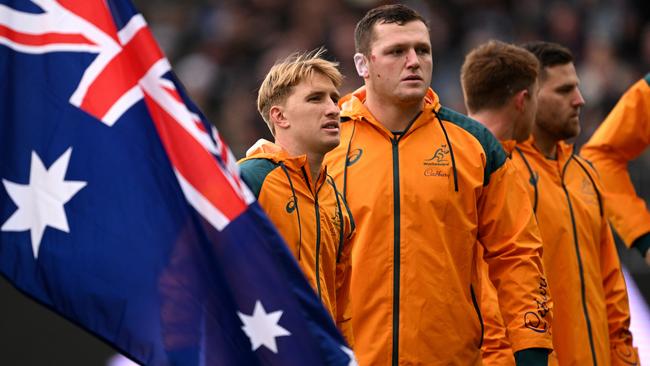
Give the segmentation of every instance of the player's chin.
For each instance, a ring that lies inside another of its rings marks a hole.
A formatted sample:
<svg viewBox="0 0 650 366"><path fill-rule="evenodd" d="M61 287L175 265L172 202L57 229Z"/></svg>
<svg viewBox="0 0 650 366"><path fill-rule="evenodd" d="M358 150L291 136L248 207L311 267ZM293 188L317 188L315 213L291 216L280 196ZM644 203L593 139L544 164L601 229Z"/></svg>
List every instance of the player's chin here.
<svg viewBox="0 0 650 366"><path fill-rule="evenodd" d="M427 89L421 87L415 88L405 88L399 91L397 97L401 102L406 103L411 102L418 103L422 101L426 94Z"/></svg>
<svg viewBox="0 0 650 366"><path fill-rule="evenodd" d="M328 138L324 138L321 142L322 150L325 154L326 153L332 150L338 146L340 142L340 136L338 135L336 136L329 136Z"/></svg>
<svg viewBox="0 0 650 366"><path fill-rule="evenodd" d="M581 132L581 128L579 124L575 124L577 125L570 126L569 128L565 129L564 133L563 140L565 140L577 137L580 133Z"/></svg>

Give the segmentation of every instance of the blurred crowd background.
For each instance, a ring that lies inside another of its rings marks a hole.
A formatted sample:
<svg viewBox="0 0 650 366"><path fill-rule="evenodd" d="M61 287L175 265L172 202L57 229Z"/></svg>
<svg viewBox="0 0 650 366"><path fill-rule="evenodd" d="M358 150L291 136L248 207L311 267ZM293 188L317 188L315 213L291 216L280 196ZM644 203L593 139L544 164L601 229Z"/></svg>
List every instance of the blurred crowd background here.
<svg viewBox="0 0 650 366"><path fill-rule="evenodd" d="M210 121L215 124L239 159L259 137L272 138L256 109L257 88L272 64L293 52L325 46L328 50L327 57L340 63L345 78L342 93L350 92L363 84L356 74L352 60L354 52L354 28L357 21L372 7L391 2L372 0L134 0L135 4L145 17L188 92ZM582 132L576 140L578 147L585 142L627 88L650 71L650 2L646 0L583 0L561 1L523 0L407 0L402 2L417 10L429 20L434 62L432 86L444 105L465 113L459 77L464 55L475 46L492 38L514 43L536 40L554 41L567 46L574 54L586 104L582 111ZM632 176L639 193L650 200L650 152L631 164ZM646 276L647 288L641 288L650 303L650 270L635 252L621 251L622 259L633 274Z"/></svg>
<svg viewBox="0 0 650 366"><path fill-rule="evenodd" d="M387 1L365 0L135 0L136 5L144 15L183 83L194 100L225 137L237 157L242 157L248 147L262 136L271 137L257 112L255 101L259 84L272 64L292 52L324 46L329 50L328 57L339 62L346 78L342 92L350 92L363 83L356 74L352 60L354 49L353 35L355 24L368 9ZM583 130L578 142L584 142L626 88L650 70L650 2L643 0L584 0L562 1L522 0L480 0L430 1L412 0L402 2L416 9L429 20L433 47L434 71L432 85L445 105L464 112L459 73L464 56L469 49L491 38L516 43L534 40L548 40L563 44L574 52L582 84L581 89L587 102L582 114Z"/></svg>

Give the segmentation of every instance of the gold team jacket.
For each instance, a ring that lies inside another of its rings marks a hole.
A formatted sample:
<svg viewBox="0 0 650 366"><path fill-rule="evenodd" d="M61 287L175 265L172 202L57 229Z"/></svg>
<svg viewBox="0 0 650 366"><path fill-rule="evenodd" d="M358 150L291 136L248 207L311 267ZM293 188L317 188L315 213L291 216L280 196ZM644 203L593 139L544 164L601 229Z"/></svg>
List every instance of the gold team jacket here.
<svg viewBox="0 0 650 366"><path fill-rule="evenodd" d="M482 347L481 348L483 366L515 366L515 359L499 308L498 297L497 292L489 278L489 271L488 264L483 260L477 260L479 277L478 280L478 289L479 307L483 317L484 326ZM508 156L510 156L517 141L511 140L506 141L501 141L501 145ZM479 245L477 248L477 257L483 258L483 247ZM532 205L522 202L522 209L529 210L532 214ZM556 366L551 364L548 366Z"/></svg>
<svg viewBox="0 0 650 366"><path fill-rule="evenodd" d="M543 261L554 303L553 346L559 365L636 365L638 361L636 352L632 346L632 338L629 328L630 317L626 288L614 242L604 210L601 188L595 172L587 161L573 154L572 146L562 142L557 144L557 160L547 158L535 147L533 137L518 145L511 157L518 171L529 184L529 191L544 243Z"/></svg>
<svg viewBox="0 0 650 366"><path fill-rule="evenodd" d="M341 144L326 156L327 165L344 195L357 223L357 231L353 245L351 294L356 355L360 365L481 365L482 320L474 288L477 275L476 248L478 240L484 247L491 278L498 290L501 309L515 351L532 347L551 348L549 299L541 294L546 282L543 276L539 233L535 228L532 212L520 212L518 203L527 198L525 189L516 176L497 140L481 125L467 117L441 106L435 93L429 89L423 110L402 133L392 133L376 120L363 104L366 91L362 88L342 99Z"/></svg>
<svg viewBox="0 0 650 366"><path fill-rule="evenodd" d="M624 95L581 151L582 155L593 163L600 174L605 190L604 195L606 199L609 217L614 227L628 247L632 246L643 247L645 252L650 245L650 214L643 199L637 196L627 169L628 162L635 159L646 149L650 142L650 73L645 78L635 83Z"/></svg>
<svg viewBox="0 0 650 366"><path fill-rule="evenodd" d="M260 204L280 233L297 260L303 272L350 345L353 345L349 291L350 282L351 246L350 240L354 232L354 223L346 204L332 179L324 167L320 172L315 185L316 189L307 171L308 167L306 156L292 157L279 146L267 141L261 140L247 152L247 157L239 162L242 177L257 197Z"/></svg>

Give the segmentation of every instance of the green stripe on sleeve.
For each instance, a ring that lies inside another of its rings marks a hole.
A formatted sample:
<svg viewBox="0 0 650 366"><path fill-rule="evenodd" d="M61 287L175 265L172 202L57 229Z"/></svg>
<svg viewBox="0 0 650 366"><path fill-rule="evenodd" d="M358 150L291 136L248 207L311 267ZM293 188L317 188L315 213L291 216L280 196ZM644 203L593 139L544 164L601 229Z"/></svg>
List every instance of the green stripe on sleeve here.
<svg viewBox="0 0 650 366"><path fill-rule="evenodd" d="M266 159L249 159L239 164L242 178L254 194L256 198L258 198L262 188L262 186L268 174L275 169L278 165L271 161Z"/></svg>
<svg viewBox="0 0 650 366"><path fill-rule="evenodd" d="M486 154L487 160L484 175L484 186L488 185L492 173L498 170L505 163L507 156L501 145L494 135L483 125L469 117L446 107L441 107L439 114L442 119L453 123L464 129L475 137L481 144ZM454 144L453 139L449 143ZM462 149L462 145L457 148Z"/></svg>

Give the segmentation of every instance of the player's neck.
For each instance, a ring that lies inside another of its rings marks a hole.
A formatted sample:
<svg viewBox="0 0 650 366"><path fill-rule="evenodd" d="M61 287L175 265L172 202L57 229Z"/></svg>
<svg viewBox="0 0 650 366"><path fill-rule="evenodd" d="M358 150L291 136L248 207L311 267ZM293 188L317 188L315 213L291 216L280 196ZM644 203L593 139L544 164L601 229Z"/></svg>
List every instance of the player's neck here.
<svg viewBox="0 0 650 366"><path fill-rule="evenodd" d="M538 128L534 125L533 132L534 140L534 144L540 151L544 156L550 159L557 159L557 146L558 140L552 136L542 129Z"/></svg>
<svg viewBox="0 0 650 366"><path fill-rule="evenodd" d="M309 168L309 172L311 180L313 187L313 192L316 192L316 185L319 178L320 172L322 168L322 163L324 158L324 154L307 153L307 161Z"/></svg>
<svg viewBox="0 0 650 366"><path fill-rule="evenodd" d="M405 105L386 102L378 98L373 98L373 95L368 95L365 102L367 108L380 123L389 130L394 132L403 131L407 128L414 118L423 109L424 100L414 104Z"/></svg>
<svg viewBox="0 0 650 366"><path fill-rule="evenodd" d="M312 185L312 189L315 189L315 185L319 177L320 172L324 158L324 154L310 152L305 150L304 146L302 148L290 140L289 142L278 143L278 141L276 138L276 143L283 147L291 157L306 156L306 172L308 175Z"/></svg>
<svg viewBox="0 0 650 366"><path fill-rule="evenodd" d="M496 110L482 110L481 112L469 113L469 117L483 124L500 141L506 141L514 139L514 121L504 112Z"/></svg>

